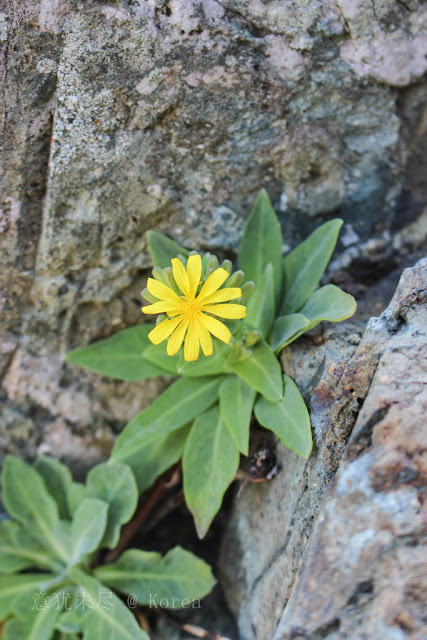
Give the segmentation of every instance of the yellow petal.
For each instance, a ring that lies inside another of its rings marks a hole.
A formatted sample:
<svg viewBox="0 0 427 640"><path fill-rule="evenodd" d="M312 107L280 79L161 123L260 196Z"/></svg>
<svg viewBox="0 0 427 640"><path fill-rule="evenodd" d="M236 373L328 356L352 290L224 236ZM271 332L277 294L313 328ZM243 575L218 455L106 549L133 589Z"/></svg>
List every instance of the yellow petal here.
<svg viewBox="0 0 427 640"><path fill-rule="evenodd" d="M230 319L240 319L246 317L246 307L242 305L236 304L219 304L217 305L211 305L203 306L203 311L225 318Z"/></svg>
<svg viewBox="0 0 427 640"><path fill-rule="evenodd" d="M171 315L176 315L179 311L177 303L173 302L165 301L161 301L153 304L142 307L142 312L148 314L152 314L163 313L168 312L173 314Z"/></svg>
<svg viewBox="0 0 427 640"><path fill-rule="evenodd" d="M227 327L222 323L216 319L206 315L202 314L199 317L200 320L208 330L211 333L216 337L227 344L231 337L231 333Z"/></svg>
<svg viewBox="0 0 427 640"><path fill-rule="evenodd" d="M148 335L148 336L152 343L156 345L160 343L168 337L182 320L182 316L178 316L177 318L169 319L165 320L157 325Z"/></svg>
<svg viewBox="0 0 427 640"><path fill-rule="evenodd" d="M189 299L190 295L190 288L187 273L183 264L177 257L172 260L172 265L173 275L176 282L179 287L186 298Z"/></svg>
<svg viewBox="0 0 427 640"><path fill-rule="evenodd" d="M189 323L189 320L183 319L179 325L175 330L169 339L167 346L167 352L169 356L175 355L180 348L182 344L183 339Z"/></svg>
<svg viewBox="0 0 427 640"><path fill-rule="evenodd" d="M213 293L207 297L203 301L203 305L207 304L211 304L221 302L227 302L234 299L241 297L242 293L240 288L223 288Z"/></svg>
<svg viewBox="0 0 427 640"><path fill-rule="evenodd" d="M192 298L194 298L201 278L202 268L201 255L193 255L188 258L187 267L187 272L189 283L190 290Z"/></svg>
<svg viewBox="0 0 427 640"><path fill-rule="evenodd" d="M200 342L203 352L205 356L209 356L213 354L213 344L212 340L211 335L206 327L200 319L197 322L197 329Z"/></svg>
<svg viewBox="0 0 427 640"><path fill-rule="evenodd" d="M149 278L147 282L147 287L149 292L157 298L163 301L177 302L181 302L181 300L177 294L174 291L164 284L159 282L153 278Z"/></svg>
<svg viewBox="0 0 427 640"><path fill-rule="evenodd" d="M209 296L214 292L220 288L221 286L229 276L228 272L224 269L218 268L209 276L202 288L197 298L198 301L200 302Z"/></svg>
<svg viewBox="0 0 427 640"><path fill-rule="evenodd" d="M179 303L176 304L171 310L167 312L168 317L172 317L178 314L184 314L188 309L188 302L182 299L180 299Z"/></svg>
<svg viewBox="0 0 427 640"><path fill-rule="evenodd" d="M187 361L194 361L198 359L199 353L199 349L200 345L196 322L195 322L193 318L190 322L185 342L184 349L184 359Z"/></svg>

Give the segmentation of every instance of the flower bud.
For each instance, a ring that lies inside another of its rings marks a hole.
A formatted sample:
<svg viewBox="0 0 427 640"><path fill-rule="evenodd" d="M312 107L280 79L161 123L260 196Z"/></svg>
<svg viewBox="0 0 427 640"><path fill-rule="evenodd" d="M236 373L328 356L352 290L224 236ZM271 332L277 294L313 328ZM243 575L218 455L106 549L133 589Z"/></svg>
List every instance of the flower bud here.
<svg viewBox="0 0 427 640"><path fill-rule="evenodd" d="M243 337L244 345L249 348L255 346L262 338L262 332L258 330L254 329L250 330L248 330Z"/></svg>
<svg viewBox="0 0 427 640"><path fill-rule="evenodd" d="M212 254L207 263L206 278L206 279L217 269L219 265L217 257L213 255Z"/></svg>
<svg viewBox="0 0 427 640"><path fill-rule="evenodd" d="M152 271L153 278L160 282L164 284L166 284L165 279L163 273L163 269L157 266L155 266Z"/></svg>
<svg viewBox="0 0 427 640"><path fill-rule="evenodd" d="M239 340L234 340L231 346L231 352L227 360L227 365L231 366L236 363L249 358L252 356L252 351L249 349L243 346Z"/></svg>
<svg viewBox="0 0 427 640"><path fill-rule="evenodd" d="M231 261L227 259L225 259L222 264L221 267L222 268L228 272L229 275L231 273L232 265Z"/></svg>
<svg viewBox="0 0 427 640"><path fill-rule="evenodd" d="M232 274L228 279L224 285L224 287L229 287L233 288L236 287L240 287L243 281L244 277L244 272L240 270Z"/></svg>
<svg viewBox="0 0 427 640"><path fill-rule="evenodd" d="M149 292L147 288L145 288L141 293L142 298L146 301L152 304L159 301L158 300L158 299Z"/></svg>
<svg viewBox="0 0 427 640"><path fill-rule="evenodd" d="M176 294L180 296L181 295L181 291L179 289L178 285L177 285L173 276L173 271L171 267L167 267L162 270L163 272L164 283L172 289Z"/></svg>
<svg viewBox="0 0 427 640"><path fill-rule="evenodd" d="M218 259L215 255L211 255L210 260L209 258L208 268L210 268L217 269L219 265L218 260Z"/></svg>
<svg viewBox="0 0 427 640"><path fill-rule="evenodd" d="M202 269L204 272L208 268L208 264L212 256L213 255L209 252L206 252L202 257Z"/></svg>
<svg viewBox="0 0 427 640"><path fill-rule="evenodd" d="M242 303L245 304L253 292L255 288L255 284L251 281L249 281L244 284L243 284L241 288L242 290Z"/></svg>

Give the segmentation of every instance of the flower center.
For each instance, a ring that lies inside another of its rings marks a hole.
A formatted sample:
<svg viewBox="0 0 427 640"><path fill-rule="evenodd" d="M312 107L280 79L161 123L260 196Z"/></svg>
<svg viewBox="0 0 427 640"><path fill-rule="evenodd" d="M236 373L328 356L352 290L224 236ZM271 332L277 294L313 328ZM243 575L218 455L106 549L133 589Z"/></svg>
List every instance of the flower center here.
<svg viewBox="0 0 427 640"><path fill-rule="evenodd" d="M192 301L188 301L187 303L187 307L185 313L186 320L187 319L192 319L198 315L200 314L200 307L201 305L194 300Z"/></svg>

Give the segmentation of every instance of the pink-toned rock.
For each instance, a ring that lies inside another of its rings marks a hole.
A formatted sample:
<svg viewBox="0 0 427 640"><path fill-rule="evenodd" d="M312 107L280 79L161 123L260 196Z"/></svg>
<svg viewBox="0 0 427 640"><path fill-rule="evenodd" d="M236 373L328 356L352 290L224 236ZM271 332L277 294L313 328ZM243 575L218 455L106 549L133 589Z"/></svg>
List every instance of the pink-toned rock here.
<svg viewBox="0 0 427 640"><path fill-rule="evenodd" d="M304 640L308 638L368 638L421 640L425 633L424 619L427 566L427 550L423 542L427 523L427 512L424 507L423 492L426 485L426 462L427 440L425 421L427 410L427 294L427 259L404 271L394 298L389 307L380 317L371 319L361 346L369 336L379 357L374 377L350 438L345 455L323 505L308 546L308 553L274 638L278 640Z"/></svg>
<svg viewBox="0 0 427 640"><path fill-rule="evenodd" d="M370 77L393 86L405 86L423 76L427 68L427 10L418 3L401 5L406 10L400 20L396 20L395 8L387 3L380 4L366 0L339 0L338 4L342 12L350 38L345 40L341 46L341 55L357 75Z"/></svg>

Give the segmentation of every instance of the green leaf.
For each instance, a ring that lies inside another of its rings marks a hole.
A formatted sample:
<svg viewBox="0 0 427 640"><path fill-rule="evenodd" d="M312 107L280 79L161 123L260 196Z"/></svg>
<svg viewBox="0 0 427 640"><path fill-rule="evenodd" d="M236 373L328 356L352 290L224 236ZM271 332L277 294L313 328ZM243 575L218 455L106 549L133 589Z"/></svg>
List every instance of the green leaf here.
<svg viewBox="0 0 427 640"><path fill-rule="evenodd" d="M322 321L326 321L337 322L349 318L355 313L357 306L355 299L351 295L344 292L335 285L329 284L319 289L313 293L300 312L309 319L310 323L307 330L312 328Z"/></svg>
<svg viewBox="0 0 427 640"><path fill-rule="evenodd" d="M13 612L13 604L16 598L22 594L32 589L36 592L40 591L44 592L49 584L55 577L51 574L41 574L30 573L19 575L0 575L0 621L4 619Z"/></svg>
<svg viewBox="0 0 427 640"><path fill-rule="evenodd" d="M89 498L87 488L83 483L73 482L69 487L67 491L67 499L68 509L71 515L73 515L81 502L88 496Z"/></svg>
<svg viewBox="0 0 427 640"><path fill-rule="evenodd" d="M264 398L259 398L255 405L255 415L260 424L273 431L286 446L307 460L310 455L312 447L312 440L310 420L307 408L295 382L288 376L284 374L284 396L282 400L274 403L269 401Z"/></svg>
<svg viewBox="0 0 427 640"><path fill-rule="evenodd" d="M186 424L216 401L222 377L211 377L200 380L185 378L177 380L150 405L129 422L117 440L112 453L111 459L115 461L122 461L131 466L137 475L138 459L140 452L153 442Z"/></svg>
<svg viewBox="0 0 427 640"><path fill-rule="evenodd" d="M62 607L59 606L60 602L55 600L55 595L49 596L44 603L43 601L39 603L39 608L34 607L34 595L31 591L23 594L14 600L13 608L17 617L10 620L6 624L3 636L4 640L51 640L58 619L61 613Z"/></svg>
<svg viewBox="0 0 427 640"><path fill-rule="evenodd" d="M275 321L271 338L271 347L276 353L283 349L287 345L293 342L309 328L310 320L300 313L277 317Z"/></svg>
<svg viewBox="0 0 427 640"><path fill-rule="evenodd" d="M334 219L318 227L310 236L285 257L283 262L284 292L280 315L286 315L300 310L316 288L326 268L335 247L340 229L343 223L342 219Z"/></svg>
<svg viewBox="0 0 427 640"><path fill-rule="evenodd" d="M70 519L72 515L69 510L67 497L69 489L73 481L72 476L68 468L53 457L47 456L41 456L33 465L35 470L40 474L43 479L47 489L50 494L54 499L58 508L60 519Z"/></svg>
<svg viewBox="0 0 427 640"><path fill-rule="evenodd" d="M61 541L59 534L59 521L57 505L47 490L42 478L33 468L17 458L12 456L7 456L5 460L2 473L3 501L10 515L26 526L29 531L42 542L47 549L51 549L62 561L67 562L68 554Z"/></svg>
<svg viewBox="0 0 427 640"><path fill-rule="evenodd" d="M267 193L263 188L258 195L245 226L239 249L238 258L239 268L245 272L245 280L253 280L258 287L266 267L271 262L273 269L275 298L277 307L280 299L282 287L282 235L280 225Z"/></svg>
<svg viewBox="0 0 427 640"><path fill-rule="evenodd" d="M127 456L122 461L131 467L137 482L138 489L140 493L152 485L157 478L179 460L183 453L187 437L190 429L191 423L172 432L149 443L145 446L140 446L133 452L129 452Z"/></svg>
<svg viewBox="0 0 427 640"><path fill-rule="evenodd" d="M210 376L224 374L229 372L229 368L227 364L227 359L230 353L230 347L223 343L213 339L213 352L212 356L207 356L201 355L197 361L191 362L185 361L183 351L181 351L178 367L178 372L187 377L195 377Z"/></svg>
<svg viewBox="0 0 427 640"><path fill-rule="evenodd" d="M94 498L85 498L76 510L72 523L71 532L71 552L70 564L75 564L80 561L88 554L97 549L103 536L107 521L108 504L101 500Z"/></svg>
<svg viewBox="0 0 427 640"><path fill-rule="evenodd" d="M68 610L61 615L57 624L57 629L68 637L68 634L75 634L80 639L83 637L79 633L83 631L83 612L72 610ZM87 614L87 610L85 613Z"/></svg>
<svg viewBox="0 0 427 640"><path fill-rule="evenodd" d="M92 607L81 617L81 627L84 633L83 640L90 640L108 638L108 640L149 640L149 636L140 628L131 612L114 593L108 591L104 585L76 568L72 568L69 572L72 579L79 587L87 603L91 603ZM74 614L73 611L62 614L58 628L66 631L67 614ZM65 619L65 629L63 624Z"/></svg>
<svg viewBox="0 0 427 640"><path fill-rule="evenodd" d="M73 585L73 594L71 602L67 601L67 609L60 617L57 623L57 629L64 633L69 634L73 633L78 634L79 640L82 636L80 634L85 628L84 619L89 613L94 604L87 594L77 586ZM110 596L111 592L106 587L104 593Z"/></svg>
<svg viewBox="0 0 427 640"><path fill-rule="evenodd" d="M169 356L167 353L167 341L165 341L158 345L150 344L144 349L143 354L144 358L155 366L159 367L165 371L164 376L170 375L177 376L177 372L179 359L179 352L173 356Z"/></svg>
<svg viewBox="0 0 427 640"><path fill-rule="evenodd" d="M151 377L167 375L165 371L142 355L145 350L151 343L148 338L148 334L156 325L145 323L120 331L107 339L98 341L87 346L72 351L65 356L65 360L71 363L119 380L130 381L140 380Z"/></svg>
<svg viewBox="0 0 427 640"><path fill-rule="evenodd" d="M222 383L219 390L220 408L221 415L237 447L244 455L248 455L250 428L251 417L256 391L237 376L228 376Z"/></svg>
<svg viewBox="0 0 427 640"><path fill-rule="evenodd" d="M274 278L272 263L269 263L265 269L261 278L256 285L255 290L249 300L247 307L247 315L245 321L253 327L262 331L265 338L273 323L275 315Z"/></svg>
<svg viewBox="0 0 427 640"><path fill-rule="evenodd" d="M134 475L128 466L120 463L109 462L97 465L89 472L86 483L88 495L103 501L109 506L105 531L99 546L113 548L117 545L122 525L126 523L132 516L136 508L138 500L138 490Z"/></svg>
<svg viewBox="0 0 427 640"><path fill-rule="evenodd" d="M13 573L23 569L34 568L40 568L49 569L55 572L60 572L62 569L62 565L58 563L50 556L48 551L41 546L39 542L35 539L19 524L10 520L5 520L0 525L0 573Z"/></svg>
<svg viewBox="0 0 427 640"><path fill-rule="evenodd" d="M260 341L253 349L253 355L247 359L236 362L231 366L232 370L254 389L273 402L277 401L282 397L283 389L281 369L278 361L271 349L265 341Z"/></svg>
<svg viewBox="0 0 427 640"><path fill-rule="evenodd" d="M183 462L184 491L187 504L194 517L197 531L200 539L206 534L213 519L221 505L223 496L227 488L234 478L239 464L239 452L219 412L219 408L216 406L197 417L190 432L184 452Z"/></svg>
<svg viewBox="0 0 427 640"><path fill-rule="evenodd" d="M162 608L180 608L187 605L197 599L201 599L210 592L215 583L210 567L202 560L180 547L176 547L163 558L160 554L133 549L125 552L116 563L103 566L95 570L95 576L105 584L125 594L135 594L139 604L144 605L157 606L162 599Z"/></svg>
<svg viewBox="0 0 427 640"><path fill-rule="evenodd" d="M147 242L151 257L153 262L153 266L157 266L161 268L170 267L171 265L171 260L180 254L184 257L188 257L189 251L182 247L177 243L161 233L153 230L151 230L146 233Z"/></svg>

